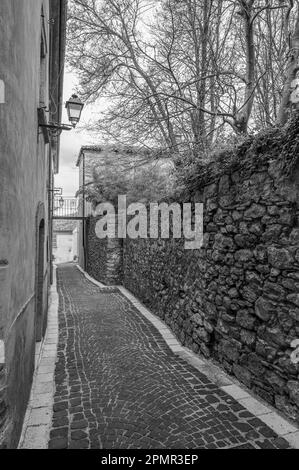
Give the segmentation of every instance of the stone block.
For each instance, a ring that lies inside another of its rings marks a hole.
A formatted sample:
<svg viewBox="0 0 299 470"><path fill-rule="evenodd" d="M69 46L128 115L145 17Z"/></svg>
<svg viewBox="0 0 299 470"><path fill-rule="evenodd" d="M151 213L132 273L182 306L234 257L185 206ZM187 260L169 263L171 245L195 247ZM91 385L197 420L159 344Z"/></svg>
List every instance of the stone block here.
<svg viewBox="0 0 299 470"><path fill-rule="evenodd" d="M240 353L239 348L236 344L229 341L223 341L221 345L221 350L223 355L229 360L234 363L237 363L239 358Z"/></svg>
<svg viewBox="0 0 299 470"><path fill-rule="evenodd" d="M250 315L248 311L246 310L240 310L237 314L236 319L236 323L246 329L250 330L254 329L256 323L256 319L254 316Z"/></svg>
<svg viewBox="0 0 299 470"><path fill-rule="evenodd" d="M271 247L268 247L268 256L270 264L274 267L280 269L286 269L291 267L293 262L293 257L288 249L284 248L277 248L273 246L269 246Z"/></svg>
<svg viewBox="0 0 299 470"><path fill-rule="evenodd" d="M271 315L275 313L276 309L276 305L272 302L264 297L259 297L261 298L258 298L255 304L255 313L257 317L266 322L270 319Z"/></svg>
<svg viewBox="0 0 299 470"><path fill-rule="evenodd" d="M299 384L298 380L291 380L287 382L287 388L289 392L291 400L299 407Z"/></svg>
<svg viewBox="0 0 299 470"><path fill-rule="evenodd" d="M247 219L254 219L264 217L262 216L266 213L266 209L264 206L257 204L252 204L252 206L244 212L244 217Z"/></svg>
<svg viewBox="0 0 299 470"><path fill-rule="evenodd" d="M239 380L243 383L248 387L250 388L251 387L251 383L252 375L250 371L244 367L241 366L237 364L234 364L233 366L233 370L234 374L237 378Z"/></svg>
<svg viewBox="0 0 299 470"><path fill-rule="evenodd" d="M256 354L254 353L250 353L248 356L248 368L251 372L259 377L263 376L266 370L265 366L263 364L263 359Z"/></svg>
<svg viewBox="0 0 299 470"><path fill-rule="evenodd" d="M287 296L287 300L295 305L299 307L299 293L293 293L295 294L290 294Z"/></svg>
<svg viewBox="0 0 299 470"><path fill-rule="evenodd" d="M250 347L254 347L253 346L255 343L256 339L256 335L254 332L247 330L241 330L240 337L241 342Z"/></svg>
<svg viewBox="0 0 299 470"><path fill-rule="evenodd" d="M251 260L253 256L253 252L250 250L246 249L242 249L235 252L235 259L236 261L241 263L245 263Z"/></svg>
<svg viewBox="0 0 299 470"><path fill-rule="evenodd" d="M277 283L266 281L264 284L263 290L263 294L268 297L276 301L282 301L285 297L285 290L282 286Z"/></svg>
<svg viewBox="0 0 299 470"><path fill-rule="evenodd" d="M288 396L284 395L277 394L276 396L275 394L275 406L287 416L291 419L295 420L299 419L299 411L297 406L293 404L292 405Z"/></svg>

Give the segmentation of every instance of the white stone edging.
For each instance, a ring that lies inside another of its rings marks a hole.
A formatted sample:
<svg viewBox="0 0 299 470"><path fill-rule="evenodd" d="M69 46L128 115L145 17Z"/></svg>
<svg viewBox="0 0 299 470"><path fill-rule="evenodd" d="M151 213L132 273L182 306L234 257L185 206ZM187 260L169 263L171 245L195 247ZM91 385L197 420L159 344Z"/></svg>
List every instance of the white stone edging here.
<svg viewBox="0 0 299 470"><path fill-rule="evenodd" d="M107 286L106 286L98 281L97 281L94 279L85 271L77 264L76 266L79 271L84 275L86 279L95 284L99 287L102 288L107 288Z"/></svg>

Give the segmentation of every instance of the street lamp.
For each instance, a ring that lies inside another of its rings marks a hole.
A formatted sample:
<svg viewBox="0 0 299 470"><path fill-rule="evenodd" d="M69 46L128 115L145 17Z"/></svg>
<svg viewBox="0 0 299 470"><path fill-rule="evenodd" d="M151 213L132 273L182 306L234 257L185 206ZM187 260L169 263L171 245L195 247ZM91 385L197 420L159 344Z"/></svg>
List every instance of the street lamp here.
<svg viewBox="0 0 299 470"><path fill-rule="evenodd" d="M42 109L39 109L39 125L40 127L49 129L53 133L55 132L59 134L64 130L69 131L74 128L75 128L78 123L79 122L84 105L78 97L77 95L73 94L70 99L66 102L66 106L69 122L70 120L71 125L65 124L60 124L49 122L51 123L45 123L43 119L43 113L41 113Z"/></svg>
<svg viewBox="0 0 299 470"><path fill-rule="evenodd" d="M84 105L78 97L77 95L73 94L70 99L66 102L66 107L68 115L68 118L71 123L74 128L80 120L81 115Z"/></svg>
<svg viewBox="0 0 299 470"><path fill-rule="evenodd" d="M53 211L60 211L58 210L63 209L65 202L64 198L62 196L58 199L57 197L53 197Z"/></svg>

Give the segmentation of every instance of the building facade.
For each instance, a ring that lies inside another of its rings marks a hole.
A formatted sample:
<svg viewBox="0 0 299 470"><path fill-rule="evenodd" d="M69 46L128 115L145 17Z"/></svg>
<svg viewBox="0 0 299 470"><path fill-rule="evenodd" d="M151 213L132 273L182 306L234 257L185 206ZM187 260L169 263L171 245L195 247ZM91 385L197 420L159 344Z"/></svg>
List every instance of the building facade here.
<svg viewBox="0 0 299 470"><path fill-rule="evenodd" d="M78 222L70 220L58 220L53 222L53 238L52 245L53 261L57 264L71 262L77 260L78 253L77 252L77 226Z"/></svg>
<svg viewBox="0 0 299 470"><path fill-rule="evenodd" d="M61 117L67 0L1 0L0 5L0 448L17 448L30 392L35 362L35 353L45 334L47 321L48 291L51 280L51 205L54 173L58 171L59 145L59 136L49 132L42 124L49 122L60 122Z"/></svg>

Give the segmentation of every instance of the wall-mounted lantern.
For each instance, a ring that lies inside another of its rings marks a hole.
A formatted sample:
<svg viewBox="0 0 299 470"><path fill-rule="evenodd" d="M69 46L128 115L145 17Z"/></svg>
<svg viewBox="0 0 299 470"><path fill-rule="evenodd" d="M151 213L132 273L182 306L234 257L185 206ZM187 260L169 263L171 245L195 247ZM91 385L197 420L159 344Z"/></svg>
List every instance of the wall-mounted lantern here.
<svg viewBox="0 0 299 470"><path fill-rule="evenodd" d="M71 123L74 128L78 123L80 121L81 115L84 105L78 97L77 95L73 94L71 98L66 102L66 107L68 115L68 118Z"/></svg>
<svg viewBox="0 0 299 470"><path fill-rule="evenodd" d="M54 190L52 190L53 196L53 211L58 211L64 208L65 201L62 195L61 196L60 198L56 197L60 194L56 194L55 195Z"/></svg>
<svg viewBox="0 0 299 470"><path fill-rule="evenodd" d="M80 120L81 115L84 105L78 97L77 95L73 95L66 103L66 107L68 115L68 118L72 125L64 124L60 124L49 122L51 123L45 123L43 118L44 114L44 110L39 108L39 125L41 128L45 128L51 131L60 134L64 130L69 131L74 128Z"/></svg>

